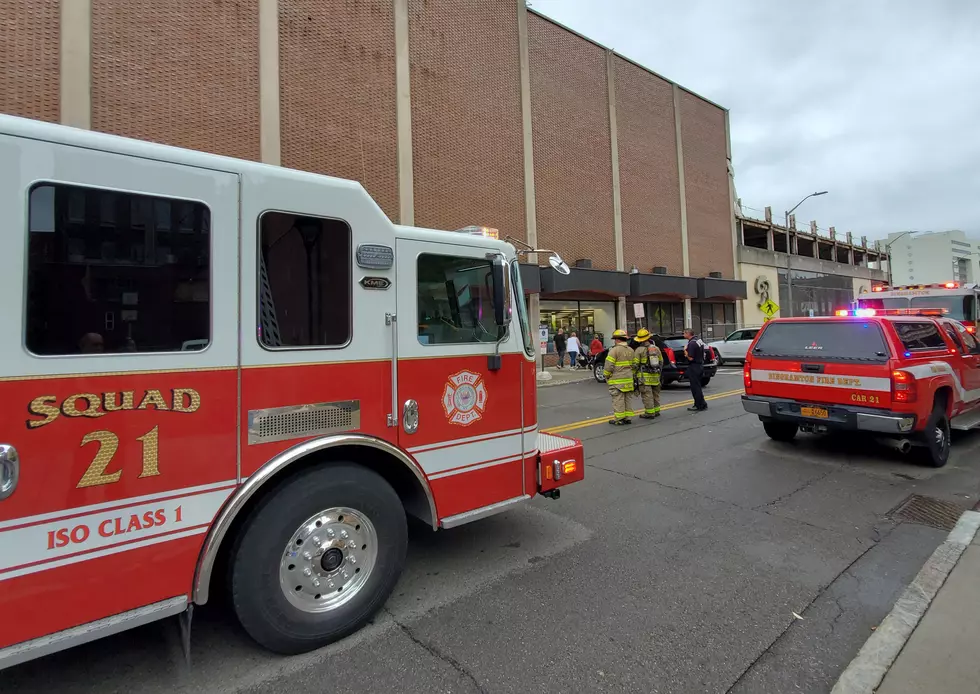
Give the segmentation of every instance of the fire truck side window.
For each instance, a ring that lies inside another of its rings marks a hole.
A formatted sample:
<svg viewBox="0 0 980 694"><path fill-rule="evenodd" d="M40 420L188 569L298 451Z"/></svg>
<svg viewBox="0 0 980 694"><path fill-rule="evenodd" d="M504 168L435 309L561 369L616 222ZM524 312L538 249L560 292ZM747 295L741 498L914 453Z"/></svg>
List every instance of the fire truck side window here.
<svg viewBox="0 0 980 694"><path fill-rule="evenodd" d="M267 348L341 347L350 342L352 331L351 246L351 229L344 221L276 212L266 212L260 218L259 278L259 315L258 338L261 345Z"/></svg>
<svg viewBox="0 0 980 694"><path fill-rule="evenodd" d="M167 352L203 350L210 343L210 210L201 203L68 185L43 183L33 187L29 196L28 267L25 344L28 350L37 355L62 355L109 352Z"/></svg>
<svg viewBox="0 0 980 694"><path fill-rule="evenodd" d="M494 342L498 340L498 328L495 323L492 301L492 267L490 261L483 259L426 254L420 254L418 261L418 340L425 345Z"/></svg>

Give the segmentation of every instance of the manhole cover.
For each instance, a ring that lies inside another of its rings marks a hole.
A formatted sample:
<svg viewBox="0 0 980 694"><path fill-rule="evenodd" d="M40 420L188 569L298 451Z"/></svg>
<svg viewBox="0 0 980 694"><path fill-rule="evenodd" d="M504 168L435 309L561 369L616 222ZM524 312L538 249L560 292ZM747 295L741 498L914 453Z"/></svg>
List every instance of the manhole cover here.
<svg viewBox="0 0 980 694"><path fill-rule="evenodd" d="M963 513L963 509L956 504L929 497L912 494L898 505L895 510L888 515L897 520L924 525L945 530L952 530Z"/></svg>

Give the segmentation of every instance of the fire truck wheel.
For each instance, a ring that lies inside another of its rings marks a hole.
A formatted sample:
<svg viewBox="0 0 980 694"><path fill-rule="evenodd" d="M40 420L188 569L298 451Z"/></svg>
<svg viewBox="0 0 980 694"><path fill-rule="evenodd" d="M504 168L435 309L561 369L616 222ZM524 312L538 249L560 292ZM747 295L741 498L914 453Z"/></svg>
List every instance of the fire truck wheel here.
<svg viewBox="0 0 980 694"><path fill-rule="evenodd" d="M946 465L948 461L950 452L950 428L948 419L946 415L946 406L944 401L940 400L935 403L922 434L923 446L918 449L920 459L927 465L938 468Z"/></svg>
<svg viewBox="0 0 980 694"><path fill-rule="evenodd" d="M794 439L798 430L797 424L790 422L786 422L771 420L763 420L763 427L768 436L775 441L788 442Z"/></svg>
<svg viewBox="0 0 980 694"><path fill-rule="evenodd" d="M407 545L407 527L405 513L397 493L379 474L348 462L315 467L288 478L267 494L247 519L237 539L231 559L230 575L232 603L243 628L260 644L273 651L285 654L302 653L327 644L358 630L385 602L403 570Z"/></svg>

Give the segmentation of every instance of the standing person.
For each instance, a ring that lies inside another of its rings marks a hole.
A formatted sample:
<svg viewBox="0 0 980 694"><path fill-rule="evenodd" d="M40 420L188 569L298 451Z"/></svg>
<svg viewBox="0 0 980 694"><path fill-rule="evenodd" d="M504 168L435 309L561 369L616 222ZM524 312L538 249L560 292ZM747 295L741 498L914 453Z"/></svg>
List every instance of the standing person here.
<svg viewBox="0 0 980 694"><path fill-rule="evenodd" d="M575 331L572 331L567 339L566 348L569 356L571 369L578 368L577 358L579 353L582 351L580 342Z"/></svg>
<svg viewBox="0 0 980 694"><path fill-rule="evenodd" d="M562 369L566 350L566 338L563 329L559 328L554 338L554 344L558 357L557 369Z"/></svg>
<svg viewBox="0 0 980 694"><path fill-rule="evenodd" d="M590 345L590 351L592 355L597 357L604 350L604 346L598 333L593 338Z"/></svg>
<svg viewBox="0 0 980 694"><path fill-rule="evenodd" d="M634 354L627 344L629 339L626 331L617 328L612 335L615 344L610 350L606 358L603 371L612 400L614 417L609 423L615 425L630 424L633 413L632 408L632 397L634 389L633 372L633 364Z"/></svg>
<svg viewBox="0 0 980 694"><path fill-rule="evenodd" d="M660 375L662 367L662 354L658 347L649 339L653 336L647 329L641 328L635 336L635 340L638 344L634 352L634 362L638 386L644 409L640 417L644 419L653 419L660 416Z"/></svg>
<svg viewBox="0 0 980 694"><path fill-rule="evenodd" d="M694 402L693 406L687 410L697 412L706 410L708 406L703 395L701 380L703 373L705 346L701 340L695 336L693 329L687 327L684 331L684 337L689 341L684 351L689 361L687 373Z"/></svg>

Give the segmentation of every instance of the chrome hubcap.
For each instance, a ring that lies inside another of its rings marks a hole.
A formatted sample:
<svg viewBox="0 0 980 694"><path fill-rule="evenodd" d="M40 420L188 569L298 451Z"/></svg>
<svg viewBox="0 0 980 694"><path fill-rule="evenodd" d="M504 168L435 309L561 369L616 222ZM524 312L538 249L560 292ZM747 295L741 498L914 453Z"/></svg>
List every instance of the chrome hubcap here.
<svg viewBox="0 0 980 694"><path fill-rule="evenodd" d="M934 433L934 438L936 446L941 450L945 447L945 432L941 426L937 426Z"/></svg>
<svg viewBox="0 0 980 694"><path fill-rule="evenodd" d="M347 507L333 507L322 511L307 519L291 536L282 556L279 573L281 590L292 605L305 612L318 613L335 609L354 598L366 584L376 563L378 543L376 529L365 514Z"/></svg>

